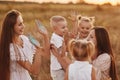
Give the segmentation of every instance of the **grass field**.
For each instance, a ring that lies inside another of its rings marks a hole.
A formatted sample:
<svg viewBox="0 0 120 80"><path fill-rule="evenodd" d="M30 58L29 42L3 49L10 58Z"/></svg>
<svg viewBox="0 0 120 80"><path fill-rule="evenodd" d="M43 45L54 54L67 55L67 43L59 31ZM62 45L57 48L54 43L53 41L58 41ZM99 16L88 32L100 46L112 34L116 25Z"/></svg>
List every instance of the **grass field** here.
<svg viewBox="0 0 120 80"><path fill-rule="evenodd" d="M67 20L68 22L68 26L70 30L72 26L71 20L70 22L68 19L69 14L70 16L71 11L76 11L83 15L91 16L95 16L95 26L103 26L108 30L110 37L110 38L112 45L113 50L115 54L117 66L117 70L119 78L120 78L120 36L120 6L114 6L114 7L109 5L105 5L101 6L96 5L78 4L74 5L74 4L61 5L63 4L47 4L29 3L24 3L16 2L18 3L12 2L0 2L0 27L1 25L2 27L2 21L5 15L8 11L12 9L16 9L18 10L22 13L24 20L24 22L26 26L25 31L25 36L28 33L32 33L36 38L40 40L38 33L36 33L34 20L36 19L36 18L41 20L42 22L47 28L51 36L52 31L50 27L49 20L51 16L56 15L60 15L64 16ZM42 62L40 75L38 76L38 80L51 80L50 76L49 65L50 64L49 59L47 59L43 57ZM1 26L0 28L0 32L1 30Z"/></svg>

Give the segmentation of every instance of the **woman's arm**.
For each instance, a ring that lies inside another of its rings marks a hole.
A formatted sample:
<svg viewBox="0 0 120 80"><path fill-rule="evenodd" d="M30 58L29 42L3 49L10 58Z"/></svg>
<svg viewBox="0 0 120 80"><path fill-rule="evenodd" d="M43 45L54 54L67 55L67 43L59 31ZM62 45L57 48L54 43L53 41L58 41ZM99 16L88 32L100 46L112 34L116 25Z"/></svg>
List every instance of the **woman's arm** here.
<svg viewBox="0 0 120 80"><path fill-rule="evenodd" d="M37 25L38 32L43 36L43 47L42 48L44 52L44 54L42 54L42 56L47 57L49 60L50 56L50 44L49 35L47 30L46 27L43 33L42 29L41 31Z"/></svg>
<svg viewBox="0 0 120 80"><path fill-rule="evenodd" d="M38 49L40 50L37 50L35 56L34 55L34 60L32 64L28 61L17 61L19 65L20 65L34 75L38 75L40 71L41 61L41 54L39 53L43 53L42 49Z"/></svg>
<svg viewBox="0 0 120 80"><path fill-rule="evenodd" d="M68 80L68 67L65 74L65 79L63 80Z"/></svg>
<svg viewBox="0 0 120 80"><path fill-rule="evenodd" d="M96 73L94 67L92 67L92 72L91 77L92 75L92 80L96 80Z"/></svg>

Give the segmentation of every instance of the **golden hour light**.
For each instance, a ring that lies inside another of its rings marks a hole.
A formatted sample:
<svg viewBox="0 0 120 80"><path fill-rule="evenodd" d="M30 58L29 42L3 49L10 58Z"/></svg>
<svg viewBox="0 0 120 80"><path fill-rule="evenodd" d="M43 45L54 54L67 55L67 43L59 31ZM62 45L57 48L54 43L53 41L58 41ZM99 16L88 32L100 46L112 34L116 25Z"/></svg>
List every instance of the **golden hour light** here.
<svg viewBox="0 0 120 80"><path fill-rule="evenodd" d="M69 80L94 80L120 80L120 0L0 0L0 80ZM74 73L79 73L77 75Z"/></svg>
<svg viewBox="0 0 120 80"><path fill-rule="evenodd" d="M120 0L3 0L6 1L23 1L32 2L45 3L51 2L54 3L59 3L66 4L72 2L73 3L77 3L81 1L83 1L90 4L95 4L102 5L106 3L108 3L114 6L118 5L119 3L120 5Z"/></svg>
<svg viewBox="0 0 120 80"><path fill-rule="evenodd" d="M86 2L92 4L97 4L101 5L107 3L109 3L114 6L118 4L120 4L120 0L83 0Z"/></svg>

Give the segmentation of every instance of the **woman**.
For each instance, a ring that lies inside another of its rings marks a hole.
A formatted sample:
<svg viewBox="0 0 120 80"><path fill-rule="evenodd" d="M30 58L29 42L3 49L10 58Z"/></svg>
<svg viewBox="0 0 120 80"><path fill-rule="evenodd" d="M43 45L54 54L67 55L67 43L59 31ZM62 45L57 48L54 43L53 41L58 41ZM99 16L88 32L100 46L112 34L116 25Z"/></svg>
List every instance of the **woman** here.
<svg viewBox="0 0 120 80"><path fill-rule="evenodd" d="M106 29L100 27L96 27L92 29L89 34L87 39L91 41L95 44L95 54L93 58L93 63L92 63L93 65L96 69L97 77L96 75L97 80L111 80L109 79L114 80L118 80L117 77L115 64L115 60L112 50L109 38L108 31L107 33Z"/></svg>
<svg viewBox="0 0 120 80"><path fill-rule="evenodd" d="M43 36L46 42L45 46L47 47L39 48L35 48L30 42L27 37L23 35L24 28L25 28L22 17L19 11L15 10L12 10L8 12L3 22L2 29L2 31L0 41L0 73L0 80L32 80L30 76L29 72L32 74L36 75L38 74L40 70L41 60L41 53L46 53L50 50L46 50L46 52L45 52L44 48L49 49L49 47L47 45L49 45L49 39L46 33L39 31ZM33 62L33 58L34 56L34 60Z"/></svg>

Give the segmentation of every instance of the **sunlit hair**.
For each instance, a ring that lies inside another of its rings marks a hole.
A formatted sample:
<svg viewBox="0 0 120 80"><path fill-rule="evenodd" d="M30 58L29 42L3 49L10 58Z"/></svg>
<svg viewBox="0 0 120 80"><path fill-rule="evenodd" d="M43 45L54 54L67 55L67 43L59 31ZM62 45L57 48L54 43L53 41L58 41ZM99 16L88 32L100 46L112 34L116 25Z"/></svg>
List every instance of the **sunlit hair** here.
<svg viewBox="0 0 120 80"><path fill-rule="evenodd" d="M103 28L99 26L100 27L94 27L93 30L95 30L95 34L97 43L98 55L96 56L102 55L100 54L106 53L110 55L111 57L111 63L110 72L110 76L112 79L113 80L118 80L116 72L116 69L115 60L112 50L109 37L108 33L105 28Z"/></svg>
<svg viewBox="0 0 120 80"><path fill-rule="evenodd" d="M90 23L91 24L91 28L93 28L95 26L93 25L95 21L95 17L90 17L78 15L77 17L78 25L79 26L83 21L86 22Z"/></svg>
<svg viewBox="0 0 120 80"><path fill-rule="evenodd" d="M89 61L91 61L91 58L94 52L94 48L95 50L94 45L92 42L84 40L79 40L73 39L69 41L69 43L68 47L69 51L73 57L77 60L82 60L80 59L88 58Z"/></svg>
<svg viewBox="0 0 120 80"><path fill-rule="evenodd" d="M66 24L67 23L66 19L62 16L52 16L50 19L50 23L51 27L56 27L57 26L59 22L63 22L63 20Z"/></svg>
<svg viewBox="0 0 120 80"><path fill-rule="evenodd" d="M8 12L5 17L2 25L2 30L0 38L0 77L1 75L0 80L10 80L10 43L12 43L12 39L14 34L14 27L17 21L17 19L20 14L21 13L16 10L12 10Z"/></svg>

